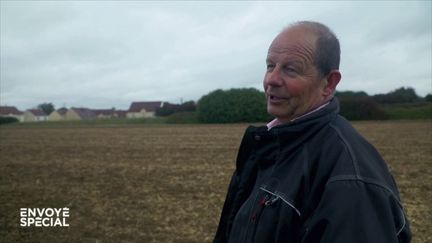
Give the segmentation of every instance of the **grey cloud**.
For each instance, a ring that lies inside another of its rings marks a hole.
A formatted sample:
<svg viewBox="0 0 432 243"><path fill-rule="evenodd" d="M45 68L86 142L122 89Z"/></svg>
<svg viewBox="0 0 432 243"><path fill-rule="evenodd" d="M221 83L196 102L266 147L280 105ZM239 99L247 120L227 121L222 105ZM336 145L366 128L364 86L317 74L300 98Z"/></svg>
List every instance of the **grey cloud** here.
<svg viewBox="0 0 432 243"><path fill-rule="evenodd" d="M110 107L127 108L132 100L159 100L174 101L196 99L216 88L253 87L261 89L267 48L274 36L289 22L306 19L320 21L330 26L338 35L342 44L342 71L345 77L339 88L364 90L370 93L385 92L403 85L413 85L422 96L430 91L431 63L430 12L424 11L431 4L426 2L377 2L201 2L169 2L109 1L73 2L29 1L7 2L1 1L1 103L15 104L22 109L49 101L61 106L64 102L69 106Z"/></svg>

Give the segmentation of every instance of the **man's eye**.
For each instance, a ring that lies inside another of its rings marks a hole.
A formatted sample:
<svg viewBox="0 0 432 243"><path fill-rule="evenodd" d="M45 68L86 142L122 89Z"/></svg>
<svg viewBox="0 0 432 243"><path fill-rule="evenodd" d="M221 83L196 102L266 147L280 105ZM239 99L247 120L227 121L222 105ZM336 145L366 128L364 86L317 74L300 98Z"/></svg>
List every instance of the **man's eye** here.
<svg viewBox="0 0 432 243"><path fill-rule="evenodd" d="M296 70L292 67L285 67L285 69L284 67L285 71L290 72L296 72Z"/></svg>
<svg viewBox="0 0 432 243"><path fill-rule="evenodd" d="M267 64L267 70L272 69L276 66L273 64Z"/></svg>

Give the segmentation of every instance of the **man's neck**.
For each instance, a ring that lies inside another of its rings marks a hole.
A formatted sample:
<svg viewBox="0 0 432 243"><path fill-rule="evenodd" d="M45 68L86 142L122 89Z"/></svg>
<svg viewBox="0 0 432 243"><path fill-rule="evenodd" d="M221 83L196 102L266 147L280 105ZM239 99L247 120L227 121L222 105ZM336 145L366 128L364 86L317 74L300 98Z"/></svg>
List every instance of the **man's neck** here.
<svg viewBox="0 0 432 243"><path fill-rule="evenodd" d="M331 102L327 100L325 103L319 106L311 111L308 112L300 116L294 118L289 121L290 122L292 122L298 119L302 118L311 114L318 111L326 106ZM268 130L269 130L278 125L284 124L285 123L281 121L277 118L275 118L267 124L267 126Z"/></svg>

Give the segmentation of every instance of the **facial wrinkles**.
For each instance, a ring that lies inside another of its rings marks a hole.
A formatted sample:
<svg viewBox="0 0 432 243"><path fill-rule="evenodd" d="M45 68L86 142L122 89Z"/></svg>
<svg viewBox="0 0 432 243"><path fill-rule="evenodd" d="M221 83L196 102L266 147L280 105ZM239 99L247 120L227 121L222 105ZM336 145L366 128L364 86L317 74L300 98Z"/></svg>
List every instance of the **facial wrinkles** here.
<svg viewBox="0 0 432 243"><path fill-rule="evenodd" d="M273 43L272 44L269 49L269 54L272 52L276 53L276 54L295 55L302 59L304 62L312 64L314 59L314 44L307 40L305 40L299 43L285 43L283 39L278 39L280 40L277 40Z"/></svg>
<svg viewBox="0 0 432 243"><path fill-rule="evenodd" d="M286 118L290 120L296 117L300 116L313 108L314 108L314 99L307 99L305 95L310 94L308 95L312 94L311 90L305 90L302 94L302 95L295 97L293 97L291 102L287 106L290 107L287 111L288 111L285 115Z"/></svg>
<svg viewBox="0 0 432 243"><path fill-rule="evenodd" d="M315 106L319 95L317 91L317 85L313 82L318 82L317 71L314 65L314 52L315 40L313 36L305 35L293 29L294 32L283 34L274 40L268 51L268 63L274 65L279 66L279 68L291 67L295 69L296 74L292 76L282 76L283 79L282 86L265 85L265 90L277 96L289 98L286 103L278 108L274 107L276 113L283 119L288 121L293 118L303 114Z"/></svg>
<svg viewBox="0 0 432 243"><path fill-rule="evenodd" d="M303 82L296 83L292 83L289 89L294 88L296 91L295 86L302 86L306 83L313 81L314 77L314 73L311 68L311 64L307 62L307 57L301 53L297 52L289 51L290 55L285 56L281 57L277 54L275 55L270 53L268 62L280 65L282 69L285 66L289 66L295 69L297 74L296 80ZM291 92L287 92L287 87L285 87L286 93L282 94L283 90L278 87L274 87L270 85L265 85L265 91L269 91L276 95L286 98L292 98ZM286 84L285 82L281 85L285 86Z"/></svg>
<svg viewBox="0 0 432 243"><path fill-rule="evenodd" d="M280 65L281 68L288 67L289 67L293 68L296 72L298 74L305 77L309 77L311 74L311 68L312 64L308 61L309 58L301 52L287 51L286 52L288 54L284 54L285 50L284 52L280 52L280 54L269 53L269 62L274 64L276 65Z"/></svg>

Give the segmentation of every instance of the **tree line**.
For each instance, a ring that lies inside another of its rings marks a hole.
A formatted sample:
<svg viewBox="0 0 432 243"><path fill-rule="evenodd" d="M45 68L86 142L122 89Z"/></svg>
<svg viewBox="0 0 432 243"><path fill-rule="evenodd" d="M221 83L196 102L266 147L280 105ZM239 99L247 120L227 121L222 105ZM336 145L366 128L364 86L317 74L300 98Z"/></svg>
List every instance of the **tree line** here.
<svg viewBox="0 0 432 243"><path fill-rule="evenodd" d="M165 102L163 106L155 111L155 115L162 118L168 123L229 123L252 122L268 122L273 118L267 113L266 104L265 93L254 88L236 88L227 90L215 90L203 96L196 102L192 100L179 104ZM430 93L423 97L417 95L414 89L410 87L402 87L384 94L369 95L363 91L337 91L335 95L338 99L340 103L340 114L350 120L373 120L396 119L410 119L421 118L432 119L432 94ZM52 103L43 103L38 105L39 109L43 110L47 115L56 109ZM4 117L0 119L9 119Z"/></svg>
<svg viewBox="0 0 432 243"><path fill-rule="evenodd" d="M340 104L340 114L350 120L379 120L397 118L411 118L412 114L419 118L432 118L432 93L422 97L418 96L413 88L409 87L402 87L384 94L370 95L362 91L357 92L353 91L339 91L334 94L338 97ZM247 122L265 122L271 119L270 115L266 111L265 93L253 88L243 88L241 89L219 90L212 91L208 94L203 96L198 102L197 107L197 116L199 121L205 123L224 123Z"/></svg>

